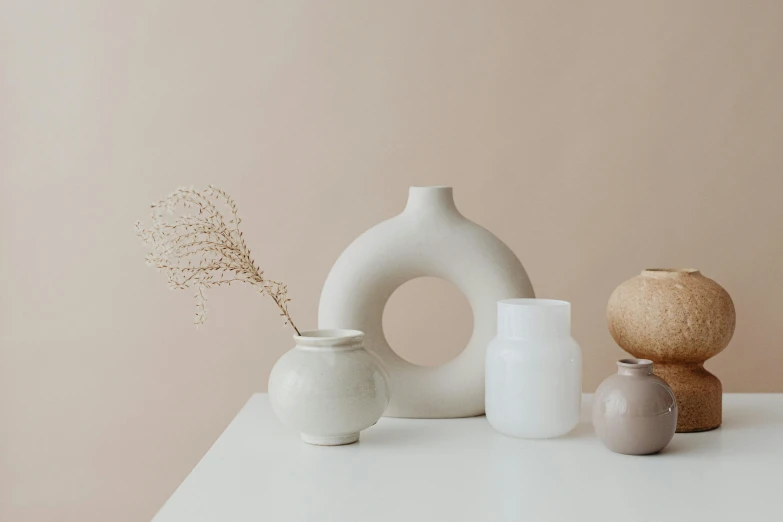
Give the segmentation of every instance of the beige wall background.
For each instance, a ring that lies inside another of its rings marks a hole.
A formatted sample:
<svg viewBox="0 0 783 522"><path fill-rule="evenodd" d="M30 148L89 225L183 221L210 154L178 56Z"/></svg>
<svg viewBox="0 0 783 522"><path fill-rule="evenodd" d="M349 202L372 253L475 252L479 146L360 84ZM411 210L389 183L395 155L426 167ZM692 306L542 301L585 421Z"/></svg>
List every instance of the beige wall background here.
<svg viewBox="0 0 783 522"><path fill-rule="evenodd" d="M104 1L0 0L0 284L0 518L4 521L147 521L179 484L253 392L264 391L271 366L292 344L271 303L238 286L212 293L207 326L194 329L192 296L167 290L161 277L143 264L144 249L134 238L132 222L148 215L148 204L181 184L219 184L238 199L248 242L266 274L289 283L294 317L302 327L314 327L320 287L338 254L360 232L403 209L409 185L452 184L460 210L501 237L522 259L539 295L573 302L573 330L585 353L585 390L591 392L622 354L607 332L603 313L613 287L648 266L694 266L719 282L733 295L738 313L737 330L729 349L708 363L729 392L783 392L781 297L783 290L783 3L775 1L425 1ZM385 320L392 343L408 358L428 365L458 354L469 332L470 310L455 288L436 279L409 283L394 295Z"/></svg>

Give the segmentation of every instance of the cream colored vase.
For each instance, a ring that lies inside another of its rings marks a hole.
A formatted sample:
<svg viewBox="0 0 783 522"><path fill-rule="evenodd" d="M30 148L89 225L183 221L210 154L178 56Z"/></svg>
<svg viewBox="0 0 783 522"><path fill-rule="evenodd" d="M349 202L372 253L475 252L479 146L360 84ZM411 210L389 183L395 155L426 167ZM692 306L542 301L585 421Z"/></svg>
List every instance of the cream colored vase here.
<svg viewBox="0 0 783 522"><path fill-rule="evenodd" d="M363 332L350 330L315 330L294 337L297 345L281 357L273 368L269 379L268 392L273 411L283 422L299 431L303 441L310 444L330 446L348 444L358 441L361 431L375 424L382 415L389 402L388 378L379 358L363 349Z"/></svg>
<svg viewBox="0 0 783 522"><path fill-rule="evenodd" d="M456 208L451 187L411 187L407 205L401 214L370 229L354 241L337 260L324 285L319 306L319 328L350 328L364 331L366 348L381 357L391 379L391 402L385 414L394 417L441 418L474 416L484 413L484 370L486 349L496 332L496 302L503 299L534 296L530 281L521 263L510 249L490 232L462 216ZM454 359L438 367L423 367L407 362L394 352L385 338L382 325L383 309L394 290L409 280L426 276L439 277L456 285L468 299L474 315L474 331L466 349Z"/></svg>

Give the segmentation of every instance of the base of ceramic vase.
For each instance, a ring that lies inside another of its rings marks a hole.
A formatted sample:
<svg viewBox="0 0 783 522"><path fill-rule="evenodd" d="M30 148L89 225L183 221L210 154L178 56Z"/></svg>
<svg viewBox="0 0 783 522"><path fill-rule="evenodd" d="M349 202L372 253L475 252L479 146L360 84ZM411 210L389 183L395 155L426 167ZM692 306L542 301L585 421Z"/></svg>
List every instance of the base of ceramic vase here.
<svg viewBox="0 0 783 522"><path fill-rule="evenodd" d="M654 373L665 380L674 391L679 412L676 433L682 433L701 432L716 429L722 424L722 386L720 380L705 369L701 363L687 364L664 363L655 361Z"/></svg>
<svg viewBox="0 0 783 522"><path fill-rule="evenodd" d="M656 455L662 452L662 448L657 450L648 452L632 452L616 451L610 448L609 449L613 452L620 455L635 456L647 456Z"/></svg>
<svg viewBox="0 0 783 522"><path fill-rule="evenodd" d="M308 444L322 446L334 446L351 444L359 441L360 432L351 433L328 436L301 434L301 440Z"/></svg>

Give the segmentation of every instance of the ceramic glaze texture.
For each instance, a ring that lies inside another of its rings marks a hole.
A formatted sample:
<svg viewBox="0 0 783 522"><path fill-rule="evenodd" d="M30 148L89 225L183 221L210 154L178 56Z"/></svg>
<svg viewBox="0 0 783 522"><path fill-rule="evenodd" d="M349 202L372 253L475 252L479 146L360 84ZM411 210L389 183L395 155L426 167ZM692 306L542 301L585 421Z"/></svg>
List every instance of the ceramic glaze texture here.
<svg viewBox="0 0 783 522"><path fill-rule="evenodd" d="M514 297L533 297L533 290L524 268L510 249L488 231L462 216L455 207L451 187L411 187L407 205L401 214L370 229L354 241L337 260L324 285L319 306L319 327L324 328L355 328L365 332L367 349L379 355L390 375L392 396L386 415L398 417L438 418L474 416L484 413L484 365L487 345L495 334L495 309L497 300ZM474 332L464 351L451 361L436 367L423 367L407 362L394 352L385 338L382 325L383 310L393 291L409 280L426 276L439 277L456 285L470 303L474 317Z"/></svg>
<svg viewBox="0 0 783 522"><path fill-rule="evenodd" d="M488 346L486 366L486 415L489 422L496 430L507 435L524 438L546 438L560 436L572 430L579 421L581 404L582 356L580 347L570 335L570 302L541 299L510 299L498 302L498 317L497 336Z"/></svg>
<svg viewBox="0 0 783 522"><path fill-rule="evenodd" d="M674 390L679 408L678 432L702 431L717 428L722 422L721 409L722 389L720 380L703 368L704 361L722 351L729 343L734 331L736 319L734 305L730 296L721 286L694 269L648 269L617 287L610 298L607 309L608 327L613 338L623 349L635 357L650 359L655 363L655 374L663 378Z"/></svg>
<svg viewBox="0 0 783 522"><path fill-rule="evenodd" d="M607 448L616 453L635 455L645 455L659 452L670 442L674 435L677 423L678 411L674 393L664 380L654 375L652 361L640 359L625 359L618 361L618 372L604 380L597 389L593 401L593 421L597 435Z"/></svg>
<svg viewBox="0 0 783 522"><path fill-rule="evenodd" d="M382 415L389 402L388 378L380 360L364 349L362 344L363 332L348 330L315 330L294 337L297 345L281 357L272 369L269 381L268 393L273 410L282 421L300 431L303 441L317 445L342 445L358 441L360 431L374 425Z"/></svg>

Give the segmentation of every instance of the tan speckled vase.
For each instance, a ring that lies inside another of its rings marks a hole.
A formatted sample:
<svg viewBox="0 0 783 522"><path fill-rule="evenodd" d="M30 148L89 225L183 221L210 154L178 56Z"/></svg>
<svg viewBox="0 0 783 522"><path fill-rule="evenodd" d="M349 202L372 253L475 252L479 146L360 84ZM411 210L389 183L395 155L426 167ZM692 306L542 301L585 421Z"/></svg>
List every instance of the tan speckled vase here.
<svg viewBox="0 0 783 522"><path fill-rule="evenodd" d="M677 432L689 432L704 431L716 428L721 425L722 389L719 379L704 369L703 365L706 360L721 352L729 344L735 328L735 310L731 297L720 285L694 269L646 269L641 274L619 285L610 297L607 309L608 327L613 338L623 349L638 358L651 359L654 363L654 373L665 380L675 393L679 409Z"/></svg>

